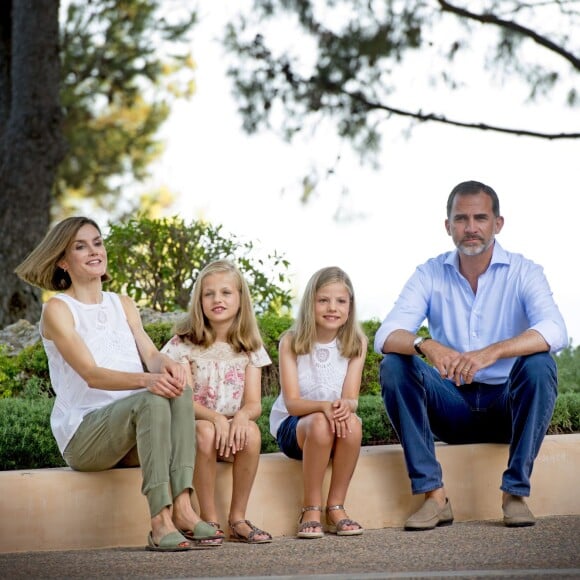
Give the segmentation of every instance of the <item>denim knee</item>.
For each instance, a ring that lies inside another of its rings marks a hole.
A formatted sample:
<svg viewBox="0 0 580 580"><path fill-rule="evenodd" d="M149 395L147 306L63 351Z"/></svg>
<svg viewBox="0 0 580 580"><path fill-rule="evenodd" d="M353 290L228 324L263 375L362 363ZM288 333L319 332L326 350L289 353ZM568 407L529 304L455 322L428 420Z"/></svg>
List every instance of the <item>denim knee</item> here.
<svg viewBox="0 0 580 580"><path fill-rule="evenodd" d="M395 390L405 383L413 366L413 356L403 355L396 353L389 353L384 355L383 359L380 364L380 382L383 394L388 390Z"/></svg>
<svg viewBox="0 0 580 580"><path fill-rule="evenodd" d="M557 396L557 367L553 356L547 352L542 352L529 355L518 357L514 365L510 374L510 383L516 388L521 385L532 387L541 386L539 394L544 394L551 398Z"/></svg>

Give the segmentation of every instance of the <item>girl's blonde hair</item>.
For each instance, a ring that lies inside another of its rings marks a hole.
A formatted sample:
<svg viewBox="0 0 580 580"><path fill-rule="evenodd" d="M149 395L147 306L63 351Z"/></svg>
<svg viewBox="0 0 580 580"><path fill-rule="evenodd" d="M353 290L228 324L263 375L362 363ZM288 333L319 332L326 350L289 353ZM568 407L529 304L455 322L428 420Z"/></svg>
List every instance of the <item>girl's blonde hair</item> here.
<svg viewBox="0 0 580 580"><path fill-rule="evenodd" d="M227 260L218 260L207 265L200 273L195 282L187 315L182 320L177 322L174 328L174 333L189 340L193 343L207 348L215 342L216 335L202 309L202 288L205 278L214 274L229 274L234 278L240 295L240 308L228 332L227 340L235 352L253 352L259 349L263 344L254 312L247 283L237 267L231 262Z"/></svg>
<svg viewBox="0 0 580 580"><path fill-rule="evenodd" d="M96 228L101 236L101 230L94 220L81 216L67 218L57 224L48 232L44 238L20 265L14 271L19 278L32 285L46 290L61 291L70 288L72 283L69 274L57 264L65 257L66 250L73 241L80 228L88 224ZM107 272L100 278L104 282L110 280L110 276Z"/></svg>
<svg viewBox="0 0 580 580"><path fill-rule="evenodd" d="M291 330L291 348L296 355L308 354L312 351L317 338L315 319L315 304L317 292L326 285L334 283L343 283L350 296L350 307L348 319L338 332L337 337L342 356L349 359L360 355L363 349L364 335L357 320L354 290L349 276L341 269L337 267L327 267L316 272L310 279L306 287L300 306L296 321Z"/></svg>

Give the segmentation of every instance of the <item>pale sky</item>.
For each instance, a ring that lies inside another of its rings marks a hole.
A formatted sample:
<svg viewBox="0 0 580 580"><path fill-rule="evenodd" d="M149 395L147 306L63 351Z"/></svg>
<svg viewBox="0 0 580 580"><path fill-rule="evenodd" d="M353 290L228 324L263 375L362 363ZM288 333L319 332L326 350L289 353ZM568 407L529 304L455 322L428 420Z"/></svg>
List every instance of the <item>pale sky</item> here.
<svg viewBox="0 0 580 580"><path fill-rule="evenodd" d="M196 74L197 92L190 102L176 105L163 133L167 149L155 175L155 185L164 185L179 196L168 214L178 213L187 221L203 217L240 238L258 242L266 252L279 251L291 262L290 275L298 298L312 273L323 266L338 265L350 275L354 284L360 319L384 318L417 265L453 247L444 227L446 198L453 185L472 178L491 185L499 195L505 226L497 239L506 250L521 253L543 266L575 347L580 341L580 313L577 262L572 256L578 244L580 144L574 141L550 142L537 139L506 136L428 124L415 128L410 139L403 137L400 121L386 123L379 171L361 167L349 148L322 131L289 145L271 133L244 136L225 70L223 51L214 38L219 34L228 2L207 2L194 35L193 53L198 65ZM525 108L504 111L501 91L477 94L487 106L496 107L500 121L526 127L532 119L539 129L578 130L577 115L561 111L567 125L552 123L550 118L540 118ZM314 199L305 206L300 203L299 180L316 161L322 170L331 164L339 152L343 159L335 175L320 187ZM340 204L360 218L349 222L338 222L334 216ZM340 194L346 186L348 195Z"/></svg>

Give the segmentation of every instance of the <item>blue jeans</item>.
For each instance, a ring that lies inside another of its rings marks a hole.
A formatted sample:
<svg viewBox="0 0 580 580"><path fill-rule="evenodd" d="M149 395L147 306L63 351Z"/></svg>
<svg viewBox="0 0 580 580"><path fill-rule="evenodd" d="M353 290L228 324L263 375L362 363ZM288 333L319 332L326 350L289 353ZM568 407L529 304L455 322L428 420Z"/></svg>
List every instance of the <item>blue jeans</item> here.
<svg viewBox="0 0 580 580"><path fill-rule="evenodd" d="M413 493L417 494L432 491L443 486L441 467L435 456L434 438L452 444L479 443L510 443L507 469L503 473L501 489L513 495L529 496L532 469L553 413L557 392L557 367L550 353L539 353L517 358L506 383L498 385L475 383L458 387L450 380L442 379L437 371L418 357L391 353L384 356L380 369L380 379L383 399L387 413L402 445Z"/></svg>

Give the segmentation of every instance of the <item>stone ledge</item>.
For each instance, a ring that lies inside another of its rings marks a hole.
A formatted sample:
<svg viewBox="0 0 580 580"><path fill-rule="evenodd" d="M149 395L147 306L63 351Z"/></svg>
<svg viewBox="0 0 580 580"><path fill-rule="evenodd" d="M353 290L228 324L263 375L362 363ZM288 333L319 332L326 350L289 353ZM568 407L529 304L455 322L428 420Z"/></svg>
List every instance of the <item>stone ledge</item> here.
<svg viewBox="0 0 580 580"><path fill-rule="evenodd" d="M140 492L141 473L139 468L119 469L96 473L81 473L64 468L0 472L0 552L84 549L123 546L143 546L150 527L146 501ZM401 526L407 517L422 501L421 496L412 497L400 445L363 447L346 502L349 515L369 529ZM501 519L499 482L507 461L507 445L485 444L456 446L437 444L437 455L443 467L446 487L452 502L456 521ZM546 436L534 470L529 505L537 516L562 515L580 515L580 496L577 492L580 475L580 434ZM275 536L294 535L302 501L301 463L277 453L262 456L247 513L249 519ZM231 464L219 463L216 495L220 520L225 527L231 492ZM326 471L324 489L328 489L330 470Z"/></svg>

